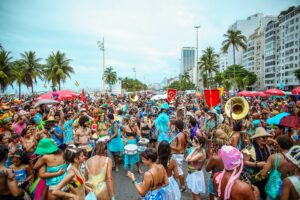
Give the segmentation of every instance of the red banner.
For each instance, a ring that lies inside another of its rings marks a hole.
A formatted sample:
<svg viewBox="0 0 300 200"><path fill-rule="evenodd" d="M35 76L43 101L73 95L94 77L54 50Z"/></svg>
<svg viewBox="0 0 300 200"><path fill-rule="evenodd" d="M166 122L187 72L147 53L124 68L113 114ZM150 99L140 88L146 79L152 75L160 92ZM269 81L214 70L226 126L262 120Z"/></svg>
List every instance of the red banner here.
<svg viewBox="0 0 300 200"><path fill-rule="evenodd" d="M85 105L86 103L86 98L85 93L83 88L82 90L81 96L81 100Z"/></svg>
<svg viewBox="0 0 300 200"><path fill-rule="evenodd" d="M220 91L216 89L214 90L204 90L205 99L207 104L209 107L210 108L214 107L219 103L220 97Z"/></svg>
<svg viewBox="0 0 300 200"><path fill-rule="evenodd" d="M172 100L173 99L177 98L176 97L177 91L176 89L172 89L168 88L167 93L167 100L169 104Z"/></svg>

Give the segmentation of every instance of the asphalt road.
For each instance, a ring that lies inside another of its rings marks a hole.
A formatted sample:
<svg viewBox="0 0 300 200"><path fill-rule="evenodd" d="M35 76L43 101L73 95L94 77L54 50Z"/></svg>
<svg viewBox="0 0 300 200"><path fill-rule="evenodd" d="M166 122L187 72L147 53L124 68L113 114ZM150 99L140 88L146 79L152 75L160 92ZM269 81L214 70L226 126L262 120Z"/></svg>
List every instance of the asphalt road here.
<svg viewBox="0 0 300 200"><path fill-rule="evenodd" d="M126 172L123 167L120 167L120 171L118 172L113 171L114 183L116 196L116 200L134 200L138 198L139 196L134 186L126 175ZM191 192L187 189L186 191L182 193L182 200L190 200L191 198ZM141 182L143 178L143 175L141 175L136 172L133 173L135 173L135 177L138 182ZM206 186L208 186L208 181L209 177L208 173L205 172L206 182ZM202 195L201 194L201 199L209 199L207 193ZM147 170L145 166L142 166L142 170L145 171ZM208 187L206 187L207 191Z"/></svg>

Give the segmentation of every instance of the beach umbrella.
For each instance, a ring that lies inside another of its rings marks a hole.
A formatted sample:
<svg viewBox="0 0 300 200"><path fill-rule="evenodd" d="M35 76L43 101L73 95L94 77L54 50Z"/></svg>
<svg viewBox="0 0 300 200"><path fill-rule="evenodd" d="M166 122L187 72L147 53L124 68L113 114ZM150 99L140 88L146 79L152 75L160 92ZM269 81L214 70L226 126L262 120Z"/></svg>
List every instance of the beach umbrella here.
<svg viewBox="0 0 300 200"><path fill-rule="evenodd" d="M285 96L285 94L282 90L276 89L268 89L270 90L266 90L265 93L273 96Z"/></svg>
<svg viewBox="0 0 300 200"><path fill-rule="evenodd" d="M264 92L254 92L256 96L258 96L267 98L270 96Z"/></svg>
<svg viewBox="0 0 300 200"><path fill-rule="evenodd" d="M288 115L290 116L286 116L281 119L280 124L282 126L289 127L297 129L300 128L300 117L299 117L295 115Z"/></svg>
<svg viewBox="0 0 300 200"><path fill-rule="evenodd" d="M300 95L300 86L299 86L295 88L290 92L294 95Z"/></svg>
<svg viewBox="0 0 300 200"><path fill-rule="evenodd" d="M61 91L49 92L42 95L37 98L38 100L41 99L52 99L53 97L53 93L58 96L56 100L61 101L59 100L68 99L77 98L78 96L75 92L68 90L59 90Z"/></svg>
<svg viewBox="0 0 300 200"><path fill-rule="evenodd" d="M282 119L283 118L289 115L290 115L290 114L286 112L283 112L279 114L274 116L275 117L272 117L268 119L267 120L267 124L272 124L279 125Z"/></svg>
<svg viewBox="0 0 300 200"><path fill-rule="evenodd" d="M251 97L256 96L256 93L251 91L246 91L244 90L242 91L237 94L238 96Z"/></svg>
<svg viewBox="0 0 300 200"><path fill-rule="evenodd" d="M35 108L41 105L56 104L60 103L59 102L55 100L49 99L40 99L35 103L34 108Z"/></svg>

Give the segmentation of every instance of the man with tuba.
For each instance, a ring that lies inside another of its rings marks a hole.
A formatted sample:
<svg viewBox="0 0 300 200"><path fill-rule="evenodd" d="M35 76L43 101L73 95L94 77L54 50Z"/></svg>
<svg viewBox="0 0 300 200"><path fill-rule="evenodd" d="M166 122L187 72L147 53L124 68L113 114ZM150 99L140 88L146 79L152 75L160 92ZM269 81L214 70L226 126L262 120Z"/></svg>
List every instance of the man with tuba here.
<svg viewBox="0 0 300 200"><path fill-rule="evenodd" d="M230 135L229 136L230 144L240 150L245 147L245 139L247 139L248 138L247 133L240 132L242 131L242 119L245 118L249 111L249 105L246 99L242 97L232 97L226 102L225 107L225 112L227 115L232 121L231 123L232 127L232 131Z"/></svg>

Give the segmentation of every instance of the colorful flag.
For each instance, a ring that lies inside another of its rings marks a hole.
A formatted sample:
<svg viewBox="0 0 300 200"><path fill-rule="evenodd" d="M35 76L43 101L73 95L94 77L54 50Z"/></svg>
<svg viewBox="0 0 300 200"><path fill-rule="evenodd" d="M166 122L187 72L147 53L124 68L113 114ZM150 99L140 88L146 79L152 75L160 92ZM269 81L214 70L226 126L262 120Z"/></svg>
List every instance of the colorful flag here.
<svg viewBox="0 0 300 200"><path fill-rule="evenodd" d="M79 87L79 85L80 85L78 81L76 79L75 84L76 85L74 86Z"/></svg>
<svg viewBox="0 0 300 200"><path fill-rule="evenodd" d="M204 90L204 94L206 102L209 107L210 108L214 107L219 103L220 97L220 91L216 89L212 90Z"/></svg>
<svg viewBox="0 0 300 200"><path fill-rule="evenodd" d="M177 90L176 89L172 89L168 88L167 93L167 100L169 103L174 99L176 98Z"/></svg>
<svg viewBox="0 0 300 200"><path fill-rule="evenodd" d="M85 93L83 88L82 90L81 96L81 100L85 105L86 103L86 98Z"/></svg>

